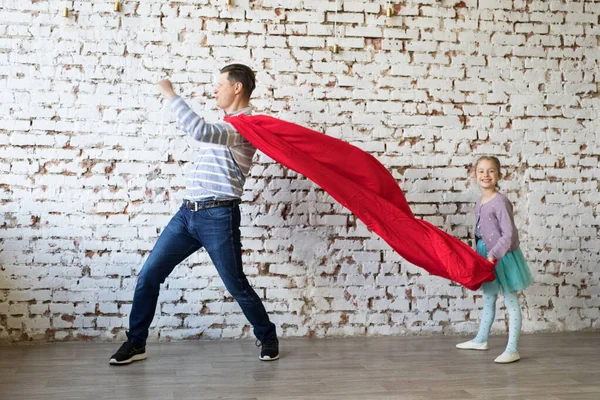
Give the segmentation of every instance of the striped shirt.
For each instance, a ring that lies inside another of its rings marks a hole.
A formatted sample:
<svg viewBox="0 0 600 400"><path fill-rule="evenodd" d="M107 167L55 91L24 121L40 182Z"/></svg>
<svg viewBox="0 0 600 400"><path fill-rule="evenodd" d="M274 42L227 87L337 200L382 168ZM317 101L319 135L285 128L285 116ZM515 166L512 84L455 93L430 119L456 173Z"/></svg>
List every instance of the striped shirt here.
<svg viewBox="0 0 600 400"><path fill-rule="evenodd" d="M185 199L195 201L210 198L222 199L241 198L243 191L243 186L249 171L256 148L249 142L230 124L222 120L215 123L208 123L190 108L181 97L177 96L171 100L170 105L182 130L200 143L200 152L197 160L189 172L187 178ZM241 114L251 115L251 108L247 107L228 115L233 116Z"/></svg>

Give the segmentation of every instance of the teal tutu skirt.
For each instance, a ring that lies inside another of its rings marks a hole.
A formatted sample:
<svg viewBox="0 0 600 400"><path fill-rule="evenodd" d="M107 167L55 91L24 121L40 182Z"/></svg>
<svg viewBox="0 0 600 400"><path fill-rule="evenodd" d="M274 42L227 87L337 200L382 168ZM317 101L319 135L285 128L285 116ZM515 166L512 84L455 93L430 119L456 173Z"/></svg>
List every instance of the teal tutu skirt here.
<svg viewBox="0 0 600 400"><path fill-rule="evenodd" d="M489 293L499 293L500 289L504 292L520 291L528 287L534 282L528 265L519 246L516 250L508 253L497 263L494 271L496 278L493 282L484 282L481 287L485 291ZM477 240L477 253L483 257L487 257L487 251L483 240Z"/></svg>

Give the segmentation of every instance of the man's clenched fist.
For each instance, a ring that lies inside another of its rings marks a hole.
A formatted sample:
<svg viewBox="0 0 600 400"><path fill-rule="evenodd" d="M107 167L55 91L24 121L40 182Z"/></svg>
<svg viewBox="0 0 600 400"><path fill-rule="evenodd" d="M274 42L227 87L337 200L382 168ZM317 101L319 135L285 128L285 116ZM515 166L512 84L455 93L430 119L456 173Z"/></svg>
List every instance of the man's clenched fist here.
<svg viewBox="0 0 600 400"><path fill-rule="evenodd" d="M163 80L161 80L157 85L161 94L169 100L175 97L176 95L173 89L172 83L167 79Z"/></svg>

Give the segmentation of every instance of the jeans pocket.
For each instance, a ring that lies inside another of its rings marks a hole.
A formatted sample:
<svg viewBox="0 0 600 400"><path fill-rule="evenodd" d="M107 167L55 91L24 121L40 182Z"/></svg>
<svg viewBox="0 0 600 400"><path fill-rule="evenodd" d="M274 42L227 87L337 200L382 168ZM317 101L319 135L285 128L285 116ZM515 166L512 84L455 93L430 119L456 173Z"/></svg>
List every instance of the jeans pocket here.
<svg viewBox="0 0 600 400"><path fill-rule="evenodd" d="M231 206L224 206L220 207L216 207L210 208L203 210L205 215L205 217L212 219L225 219L230 217L232 212L231 210Z"/></svg>

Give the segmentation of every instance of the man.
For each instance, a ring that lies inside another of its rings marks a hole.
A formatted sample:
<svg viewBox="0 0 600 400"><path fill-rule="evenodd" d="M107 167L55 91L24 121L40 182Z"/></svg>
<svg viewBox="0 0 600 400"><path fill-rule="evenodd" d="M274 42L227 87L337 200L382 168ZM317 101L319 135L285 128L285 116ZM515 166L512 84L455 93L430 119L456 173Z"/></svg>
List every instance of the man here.
<svg viewBox="0 0 600 400"><path fill-rule="evenodd" d="M149 328L155 312L160 285L177 265L203 246L211 258L227 289L237 301L246 317L253 326L255 335L261 345L260 360L271 361L279 358L278 341L274 324L270 322L262 301L250 285L242 269L242 259L239 204L244 185L256 149L232 125L221 120L216 123L209 123L192 111L189 107L174 91L170 81L164 80L158 84L161 94L170 101L170 105L182 129L202 145L197 161L188 176L184 203L159 237L138 278L131 311L128 339L110 359L110 364L126 364L147 358L145 347ZM249 104L251 94L255 87L255 74L249 67L239 64L232 64L222 68L215 93L218 108L223 109L228 116L252 113Z"/></svg>

